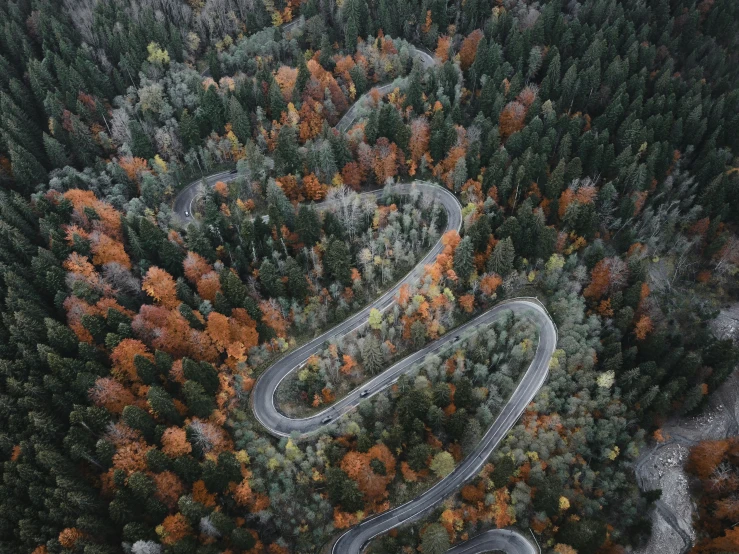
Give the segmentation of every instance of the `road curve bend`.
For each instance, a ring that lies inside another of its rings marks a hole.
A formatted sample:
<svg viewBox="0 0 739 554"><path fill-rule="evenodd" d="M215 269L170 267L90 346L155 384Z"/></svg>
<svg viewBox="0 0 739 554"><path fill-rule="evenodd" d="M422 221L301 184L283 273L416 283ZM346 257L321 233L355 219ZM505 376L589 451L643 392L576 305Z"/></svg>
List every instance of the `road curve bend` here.
<svg viewBox="0 0 739 554"><path fill-rule="evenodd" d="M524 536L516 531L508 529L493 529L479 534L474 537L455 546L446 552L449 554L478 554L497 550L509 553L528 554L538 554L538 550L531 541L527 540Z"/></svg>
<svg viewBox="0 0 739 554"><path fill-rule="evenodd" d="M173 202L173 210L183 223L195 221L193 215L193 203L201 193L201 186L213 187L217 181L229 182L239 177L235 169L218 173L193 181L180 191ZM363 100L371 95L371 90L363 95L351 106L334 127L341 132L346 132L355 120ZM419 58L423 67L427 69L437 64L437 59L425 50L409 45L413 56ZM303 16L287 24L282 27L283 32L289 32L293 27L303 24L305 20ZM389 83L376 88L382 96L390 93L395 87L394 83ZM210 71L206 70L202 76L207 76Z"/></svg>
<svg viewBox="0 0 739 554"><path fill-rule="evenodd" d="M452 473L419 496L405 504L367 519L347 531L334 544L332 554L359 554L371 539L397 526L420 518L478 474L492 452L520 417L547 378L549 363L557 342L557 330L543 305L536 298L520 298L502 302L395 364L323 411L306 418L290 418L279 411L275 403L276 392L281 382L292 372L304 364L310 356L320 351L328 339L343 335L367 323L371 308L383 310L392 305L401 286L420 278L427 264L432 263L444 247L440 239L413 270L372 304L274 363L258 379L250 396L256 419L274 436L282 437L297 433L303 437L324 428L368 398L389 387L403 374L409 372L428 355L454 343L457 337L480 326L489 324L509 311L531 317L539 327L539 339L534 358L508 402L475 449ZM511 554L533 554L533 546L525 537L512 530L492 530L476 543L483 550L469 550L474 547L463 542L464 549L450 552L485 552L491 544ZM447 229L460 230L462 218L461 207L456 197L445 188L425 182L396 185L396 192L407 193L416 190L432 195L447 211Z"/></svg>
<svg viewBox="0 0 739 554"><path fill-rule="evenodd" d="M304 436L323 428L354 408L364 399L359 395L365 391L365 399L385 389L430 354L451 344L456 337L481 325L487 325L507 311L529 315L539 324L539 339L535 356L509 401L476 447L453 472L418 497L402 505L364 520L341 535L332 546L331 554L360 554L372 539L400 525L419 519L477 475L493 451L523 413L547 378L550 359L557 345L557 330L546 309L536 298L519 298L502 302L415 353L405 358L325 410L308 418L292 419L280 413L275 406L274 398L279 384L289 373L303 364L310 355L319 351L327 339L346 334L366 322L372 308L384 310L393 304L400 286L413 281L423 274L424 266L433 262L443 248L440 239L421 261L398 283L369 306L276 362L261 375L252 391L251 398L255 416L271 434L282 437L296 432ZM512 529L494 529L480 534L451 548L447 554L479 554L499 549L509 554L536 554L540 551L523 535ZM201 187L212 187L217 181L230 182L238 177L237 171L233 170L210 175L189 184L178 194L173 203L173 212L185 223L193 222L193 203L201 193ZM445 188L426 182L417 181L413 183L396 185L396 192L409 193L414 188L432 195L447 211L447 229L461 230L462 220L461 206L455 196ZM359 103L366 94L344 114L335 128L344 132L356 119ZM438 61L426 51L413 47L413 55L420 58L425 69L434 65ZM378 88L383 95L393 91L391 83ZM285 31L296 25L297 21L284 27ZM383 190L366 193L381 196Z"/></svg>
<svg viewBox="0 0 739 554"><path fill-rule="evenodd" d="M444 248L440 238L419 263L402 279L371 304L322 334L283 357L265 371L256 382L251 396L255 417L274 436L287 436L294 432L307 435L324 427L329 416L332 421L344 413L353 409L362 399L359 395L363 390L370 390L369 397L380 391L396 380L413 363L421 360L429 352L428 347L398 363L323 411L307 418L293 419L281 413L275 405L275 396L278 386L294 369L303 365L308 358L323 349L326 340L344 335L366 323L372 309L384 310L393 305L397 294L403 284L414 282L422 276L426 265L432 263ZM413 189L431 195L447 212L447 229L460 230L462 221L461 207L455 196L445 188L429 183L418 181L412 183L396 185L393 190L398 193L410 193ZM441 347L442 339L433 345ZM381 194L382 190L370 194Z"/></svg>
<svg viewBox="0 0 739 554"><path fill-rule="evenodd" d="M539 340L533 360L507 403L474 450L446 477L419 496L400 506L369 518L345 532L334 544L332 554L357 554L363 551L371 539L400 525L419 519L477 475L493 451L516 423L547 378L549 365L557 343L557 329L543 305L534 298L516 298L499 304L398 363L386 373L400 366L382 387L387 386L402 372L411 370L415 364L428 354L453 341L453 336L458 336L479 326L489 324L507 311L526 315L534 320L539 329ZM513 530L492 530L484 534L484 538L470 546L466 541L453 549L449 553L478 553L495 549L503 550L509 554L536 554L531 543L523 536ZM372 386L372 393L377 392L371 382L360 389ZM355 390L350 397L354 399L359 390Z"/></svg>
<svg viewBox="0 0 739 554"><path fill-rule="evenodd" d="M356 101L352 105L342 117L336 125L335 128L342 132L346 132L354 122L358 114L359 109L363 104L364 99L368 97L372 94L372 90L377 89L380 96L384 96L393 91L396 86L394 81L381 86L375 87L363 95ZM420 60L422 65L426 69L432 67L438 63L437 59L426 51L409 44L412 55Z"/></svg>
<svg viewBox="0 0 739 554"><path fill-rule="evenodd" d="M546 379L550 360L557 343L557 330L543 305L536 298L520 298L502 302L397 363L325 410L308 418L292 419L281 413L275 405L275 395L280 382L307 360L309 356L321 350L327 339L343 335L366 323L371 309L385 310L392 305L400 287L421 277L426 265L432 263L443 249L440 239L416 266L397 284L361 311L277 361L260 376L253 389L251 399L255 416L268 432L280 438L296 432L304 437L329 425L339 417L355 408L364 399L359 395L366 390L366 399L388 387L431 353L450 345L456 337L479 326L489 324L508 310L533 317L539 328L539 339L535 356L509 401L485 434L476 449L449 475L421 495L405 504L367 519L345 532L333 545L332 554L359 554L373 538L403 524L420 518L478 474L492 452L517 421ZM496 528L452 548L448 554L474 554L496 549L512 554L537 554L531 542L516 531ZM461 206L455 196L445 188L426 182L416 182L396 185L393 192L409 194L414 190L431 195L447 212L447 230L460 230L462 222ZM187 186L175 199L173 210L184 221L192 221L192 202L198 196L201 183L211 187L217 181L229 182L237 177L236 172L221 172ZM385 191L379 190L364 194L380 195Z"/></svg>

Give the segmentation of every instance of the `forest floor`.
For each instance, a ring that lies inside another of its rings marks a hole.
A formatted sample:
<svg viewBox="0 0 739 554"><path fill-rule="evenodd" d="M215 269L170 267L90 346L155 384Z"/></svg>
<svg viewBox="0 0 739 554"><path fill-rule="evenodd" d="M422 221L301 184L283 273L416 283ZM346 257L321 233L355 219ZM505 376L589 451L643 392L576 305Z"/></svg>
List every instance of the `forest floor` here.
<svg viewBox="0 0 739 554"><path fill-rule="evenodd" d="M635 470L639 485L642 490L662 489L662 496L652 514L653 525L651 538L643 548L636 550L637 554L683 554L691 548L695 538L693 526L694 507L689 488L689 479L684 470L690 447L700 441L721 439L739 434L739 368L709 397L708 403L698 415L690 417L672 417L662 428L665 441L654 445L644 451L636 463ZM730 338L739 343L739 302L722 310L712 325L713 332L720 338Z"/></svg>

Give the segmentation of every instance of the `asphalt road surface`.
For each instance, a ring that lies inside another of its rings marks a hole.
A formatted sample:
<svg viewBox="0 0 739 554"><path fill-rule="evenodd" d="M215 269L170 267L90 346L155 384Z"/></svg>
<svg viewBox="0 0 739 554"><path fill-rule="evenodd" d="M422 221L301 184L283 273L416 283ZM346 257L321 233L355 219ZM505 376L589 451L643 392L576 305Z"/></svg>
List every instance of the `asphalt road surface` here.
<svg viewBox="0 0 739 554"><path fill-rule="evenodd" d="M204 181L206 186L211 187L218 181L228 182L233 180L238 176L234 170L215 174L192 182L181 191L175 199L173 206L174 211L185 224L194 221L193 210L195 201L201 193L201 185ZM350 107L334 128L344 133L351 126L356 118L363 99L371 93L367 92ZM426 50L411 46L413 55L419 58L425 68L431 67L437 63L436 59ZM284 33L305 22L303 16L281 27ZM382 96L390 93L395 87L393 82L376 88ZM209 70L207 69L201 74L205 77L209 75Z"/></svg>
<svg viewBox="0 0 739 554"><path fill-rule="evenodd" d="M353 527L338 539L331 550L333 554L359 554L373 538L397 526L420 518L478 474L492 452L521 416L546 379L550 360L557 344L557 331L545 308L534 298L520 298L503 302L405 358L326 409L309 417L293 419L281 413L275 404L275 397L278 386L291 372L302 366L310 356L322 350L327 340L347 333L366 323L372 308L383 310L393 305L400 286L421 277L426 264L430 264L444 248L439 240L410 273L373 303L353 316L277 361L262 374L255 385L251 396L254 413L259 422L273 435L283 437L295 433L305 436L322 429L358 406L360 402L389 387L403 374L410 371L428 355L453 345L464 334L480 326L489 324L509 311L532 318L539 327L539 338L534 358L510 399L477 447L452 473L421 495L403 505L372 517ZM472 545L464 543L449 552L486 552L492 545L511 554L532 554L534 550L529 540L513 530L492 530ZM446 209L448 216L447 228L459 230L461 223L461 207L456 198L446 189L429 183L417 182L398 186L399 192L409 192L413 187L433 196Z"/></svg>
<svg viewBox="0 0 739 554"><path fill-rule="evenodd" d="M238 175L236 170L232 170L214 174L192 182L177 195L173 204L173 211L185 224L194 221L193 214L194 202L201 193L201 186L213 187L217 181L228 182L234 180Z"/></svg>
<svg viewBox="0 0 739 554"><path fill-rule="evenodd" d="M385 310L393 304L400 286L414 281L423 275L425 265L432 263L444 247L439 240L413 270L372 304L333 328L279 360L264 372L256 384L251 395L255 416L266 429L275 436L287 436L294 432L307 435L329 425L345 413L354 409L361 401L374 395L396 382L400 375L411 370L429 354L451 346L460 336L480 325L487 325L508 310L531 317L539 324L539 339L534 359L508 402L474 451L449 475L424 493L405 504L367 519L345 532L333 545L332 554L360 554L373 538L403 524L419 519L477 475L492 452L520 417L546 379L550 360L557 343L557 331L545 308L534 298L520 298L501 303L394 365L325 410L308 418L291 419L279 412L275 405L275 394L280 383L292 371L304 364L309 356L321 350L327 339L345 334L366 323L371 309ZM448 550L448 554L477 554L499 549L509 554L537 554L533 544L516 530L497 529L485 532ZM230 182L238 176L235 170L211 175L190 184L179 193L173 204L173 210L185 224L193 220L194 202L201 193L201 186L212 187L217 181ZM395 185L398 192L408 192L414 188L431 195L444 207L448 216L447 229L460 230L462 221L461 206L454 195L442 187L429 183L417 181L410 184ZM356 117L359 100L347 112L337 125L337 129L344 131L351 125ZM427 52L414 47L414 55L420 57L425 67L433 66L437 61ZM387 94L394 88L392 83L378 88L381 94ZM382 190L365 194L381 195Z"/></svg>
<svg viewBox="0 0 739 554"><path fill-rule="evenodd" d="M312 355L322 350L326 341L333 337L339 337L366 323L371 309L383 310L393 305L398 291L403 284L413 282L422 276L425 265L432 263L444 247L440 238L422 260L403 278L374 302L336 326L280 359L261 375L253 390L252 401L256 417L269 432L276 436L287 436L296 431L302 435L306 435L323 427L327 416L334 420L342 414L353 409L362 399L359 395L365 390L370 391L370 396L386 387L397 379L413 363L423 358L430 350L430 346L403 360L325 410L308 418L292 419L282 414L276 407L274 397L279 384L296 368L300 366ZM402 184L395 187L399 192L408 192L414 187L424 193L431 195L444 207L448 214L447 229L460 230L462 220L461 207L455 196L446 189L436 185L417 181L411 184Z"/></svg>
<svg viewBox="0 0 739 554"><path fill-rule="evenodd" d="M424 493L403 505L372 517L351 528L335 542L332 554L361 553L371 539L398 526L420 518L442 502L479 473L492 452L518 420L547 378L549 363L557 342L557 331L545 309L536 299L520 298L501 303L465 324L451 331L442 338L403 360L378 377L383 379L387 373L392 373L383 385L375 384L374 380L349 395L355 405L359 403L358 392L369 386L374 393L398 379L399 374L409 370L425 356L454 342L456 336L461 336L467 331L490 323L508 310L531 317L539 325L539 340L534 358L508 402L473 452L469 454L455 470ZM494 547L510 554L533 554L533 547L525 537L512 530L495 530L487 532L478 549L464 543L449 551L470 553L490 551L492 542L500 546ZM340 413L350 410L344 405Z"/></svg>
<svg viewBox="0 0 739 554"><path fill-rule="evenodd" d="M335 128L342 132L346 132L350 128L357 116L359 110L363 104L363 100L372 92L370 91L358 99L347 111L337 124ZM433 66L437 63L436 59L429 53L421 49L411 46L413 56L419 58L425 68L429 68ZM389 83L375 88L379 91L381 97L393 91L395 87L394 83Z"/></svg>
<svg viewBox="0 0 739 554"><path fill-rule="evenodd" d="M538 554L538 549L533 544L522 535L515 531L507 529L495 529L480 534L450 549L446 554L479 554L485 552L495 551L514 552L522 554Z"/></svg>

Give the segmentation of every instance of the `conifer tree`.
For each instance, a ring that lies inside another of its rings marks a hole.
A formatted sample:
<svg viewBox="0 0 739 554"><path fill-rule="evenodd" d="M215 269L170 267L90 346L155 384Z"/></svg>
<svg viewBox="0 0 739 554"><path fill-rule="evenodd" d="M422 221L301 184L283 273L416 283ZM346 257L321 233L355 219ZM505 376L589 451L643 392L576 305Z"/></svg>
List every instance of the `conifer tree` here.
<svg viewBox="0 0 739 554"><path fill-rule="evenodd" d="M148 160L154 157L156 153L149 137L144 130L141 124L137 121L132 121L130 124L131 140L130 146L132 154L136 157L142 158Z"/></svg>
<svg viewBox="0 0 739 554"><path fill-rule="evenodd" d="M276 146L274 151L275 169L278 175L294 174L298 167L299 160L297 134L295 128L289 125L285 125L280 128Z"/></svg>
<svg viewBox="0 0 739 554"><path fill-rule="evenodd" d="M27 150L15 142L8 140L8 148L12 166L13 176L17 184L21 186L26 193L34 191L37 186L44 183L47 177L46 171L39 161Z"/></svg>
<svg viewBox="0 0 739 554"><path fill-rule="evenodd" d="M307 84L310 79L310 73L307 67L306 61L304 56L299 56L298 61L298 72L294 89L294 96L296 100L300 99L305 88Z"/></svg>
<svg viewBox="0 0 739 554"><path fill-rule="evenodd" d="M70 159L65 147L55 138L43 132L43 138L45 150L52 167L57 168L64 167L70 163Z"/></svg>
<svg viewBox="0 0 739 554"><path fill-rule="evenodd" d="M185 150L189 150L198 144L200 137L198 126L196 122L187 109L184 109L179 124L179 133Z"/></svg>
<svg viewBox="0 0 739 554"><path fill-rule="evenodd" d="M225 111L224 106L215 86L211 85L204 94L202 100L202 117L200 118L203 126L210 130L220 133L225 125Z"/></svg>
<svg viewBox="0 0 739 554"><path fill-rule="evenodd" d="M277 82L273 79L269 89L269 98L270 112L273 120L279 121L282 113L287 111L287 104L284 99L282 92Z"/></svg>
<svg viewBox="0 0 739 554"><path fill-rule="evenodd" d="M473 262L474 260L474 250L472 242L469 236L465 236L456 248L454 255L454 270L455 272L462 282L467 282L474 268Z"/></svg>
<svg viewBox="0 0 739 554"><path fill-rule="evenodd" d="M249 116L244 110L240 103L235 96L232 96L229 101L229 121L231 124L233 132L242 144L245 144L251 137L251 125L249 120Z"/></svg>
<svg viewBox="0 0 739 554"><path fill-rule="evenodd" d="M499 274L504 277L508 275L512 269L515 256L515 251L511 237L506 237L497 243L487 264L488 270Z"/></svg>

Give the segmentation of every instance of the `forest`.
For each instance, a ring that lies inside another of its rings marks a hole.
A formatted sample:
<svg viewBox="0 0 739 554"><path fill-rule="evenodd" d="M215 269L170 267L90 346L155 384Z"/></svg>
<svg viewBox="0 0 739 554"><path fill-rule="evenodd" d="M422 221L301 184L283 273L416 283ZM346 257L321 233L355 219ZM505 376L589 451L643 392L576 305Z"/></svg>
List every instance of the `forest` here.
<svg viewBox="0 0 739 554"><path fill-rule="evenodd" d="M533 295L546 305L559 334L547 381L476 477L424 518L371 541L368 552L438 554L486 529L511 527L535 538L545 553L622 554L645 544L659 492L638 489L633 463L671 415L696 413L739 363L737 345L714 337L708 323L739 295L739 3L733 0L302 0L5 0L0 10L0 552L116 554L318 553L350 526L416 497L461 464L506 403L537 348L537 330L525 316L507 316L427 358L399 381L310 438L271 436L253 415L251 391L270 364L367 306L398 281L440 240L443 250L412 285L402 287L391 310L371 312L365 326L332 341L278 389L279 408L292 416L320 411L399 360L505 299ZM738 508L739 444L729 439L695 445L687 467L699 487L696 553L739 552ZM461 202L462 228L445 232L447 213L424 193L396 194L394 183L436 182ZM203 179L186 218L172 207L179 194Z"/></svg>

